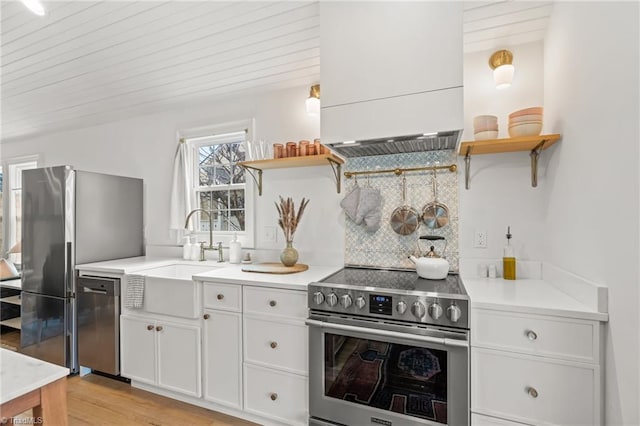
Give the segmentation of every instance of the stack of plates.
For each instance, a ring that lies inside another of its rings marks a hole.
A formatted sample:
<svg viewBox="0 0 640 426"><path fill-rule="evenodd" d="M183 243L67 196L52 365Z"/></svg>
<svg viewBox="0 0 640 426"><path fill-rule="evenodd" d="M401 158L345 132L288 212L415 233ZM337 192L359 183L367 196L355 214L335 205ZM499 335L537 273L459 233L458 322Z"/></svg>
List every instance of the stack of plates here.
<svg viewBox="0 0 640 426"><path fill-rule="evenodd" d="M520 110L514 112L509 115L509 125L508 132L511 137L536 136L541 133L543 124L543 107L534 107Z"/></svg>
<svg viewBox="0 0 640 426"><path fill-rule="evenodd" d="M498 117L491 115L482 115L474 117L474 136L475 140L481 140L496 139L498 136Z"/></svg>

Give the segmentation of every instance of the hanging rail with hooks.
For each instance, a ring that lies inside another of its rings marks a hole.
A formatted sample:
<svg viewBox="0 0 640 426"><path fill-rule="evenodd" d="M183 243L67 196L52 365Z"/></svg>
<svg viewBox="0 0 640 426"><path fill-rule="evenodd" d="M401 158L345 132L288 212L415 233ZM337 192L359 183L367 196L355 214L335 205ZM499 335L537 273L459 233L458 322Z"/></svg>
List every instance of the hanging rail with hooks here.
<svg viewBox="0 0 640 426"><path fill-rule="evenodd" d="M451 165L435 166L420 167L410 168L401 168L378 170L352 171L347 171L343 173L346 178L356 177L359 175L364 175L381 174L392 173L396 175L400 175L406 172L421 171L427 171L448 170L451 172L457 172L457 164L449 164Z"/></svg>

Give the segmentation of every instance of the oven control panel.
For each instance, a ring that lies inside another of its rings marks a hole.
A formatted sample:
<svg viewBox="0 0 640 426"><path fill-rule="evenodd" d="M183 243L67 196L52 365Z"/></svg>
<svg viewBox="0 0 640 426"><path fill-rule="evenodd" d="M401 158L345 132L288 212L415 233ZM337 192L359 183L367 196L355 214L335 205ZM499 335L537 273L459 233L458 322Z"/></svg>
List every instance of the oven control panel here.
<svg viewBox="0 0 640 426"><path fill-rule="evenodd" d="M351 288L333 287L311 284L308 288L308 305L311 310L340 313L368 317L395 319L409 322L442 325L463 328L468 328L468 322L469 304L467 298L438 297L426 295L406 294L400 294L382 291L367 291L360 288Z"/></svg>

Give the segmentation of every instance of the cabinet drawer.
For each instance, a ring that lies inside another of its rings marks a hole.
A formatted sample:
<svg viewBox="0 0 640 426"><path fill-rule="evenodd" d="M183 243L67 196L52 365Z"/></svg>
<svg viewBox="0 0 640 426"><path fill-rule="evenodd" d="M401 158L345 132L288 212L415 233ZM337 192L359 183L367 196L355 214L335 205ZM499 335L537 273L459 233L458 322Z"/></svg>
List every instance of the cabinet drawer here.
<svg viewBox="0 0 640 426"><path fill-rule="evenodd" d="M239 285L212 283L204 283L203 288L204 306L208 308L241 312L241 286Z"/></svg>
<svg viewBox="0 0 640 426"><path fill-rule="evenodd" d="M598 401L599 377L599 366L577 363L477 348L472 348L472 381L472 411L484 414L532 424L581 425L596 425L600 417Z"/></svg>
<svg viewBox="0 0 640 426"><path fill-rule="evenodd" d="M308 375L307 327L303 324L296 324L245 317L244 325L245 329L244 353L246 362L252 362L283 369L297 374Z"/></svg>
<svg viewBox="0 0 640 426"><path fill-rule="evenodd" d="M307 317L307 296L306 291L287 290L268 288L264 288L244 286L244 313L264 314L285 317L304 319Z"/></svg>
<svg viewBox="0 0 640 426"><path fill-rule="evenodd" d="M308 419L308 381L306 377L285 373L277 372L245 363L245 411L277 420L286 424L307 425Z"/></svg>
<svg viewBox="0 0 640 426"><path fill-rule="evenodd" d="M471 426L528 426L527 424L514 422L498 418L481 415L472 412L471 417Z"/></svg>
<svg viewBox="0 0 640 426"><path fill-rule="evenodd" d="M594 321L575 320L562 318L510 313L478 309L472 311L473 320L472 346L487 347L585 362L598 362L599 354L598 349L598 323Z"/></svg>

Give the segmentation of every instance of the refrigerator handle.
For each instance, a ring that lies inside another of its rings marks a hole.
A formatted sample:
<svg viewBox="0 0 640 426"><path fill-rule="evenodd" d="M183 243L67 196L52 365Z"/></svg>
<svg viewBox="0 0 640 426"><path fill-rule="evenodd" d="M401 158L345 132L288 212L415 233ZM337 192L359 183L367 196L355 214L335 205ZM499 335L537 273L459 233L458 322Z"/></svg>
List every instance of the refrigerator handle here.
<svg viewBox="0 0 640 426"><path fill-rule="evenodd" d="M73 265L72 252L72 243L67 241L66 246L66 277L67 297L74 297L75 295L73 283L74 277Z"/></svg>

